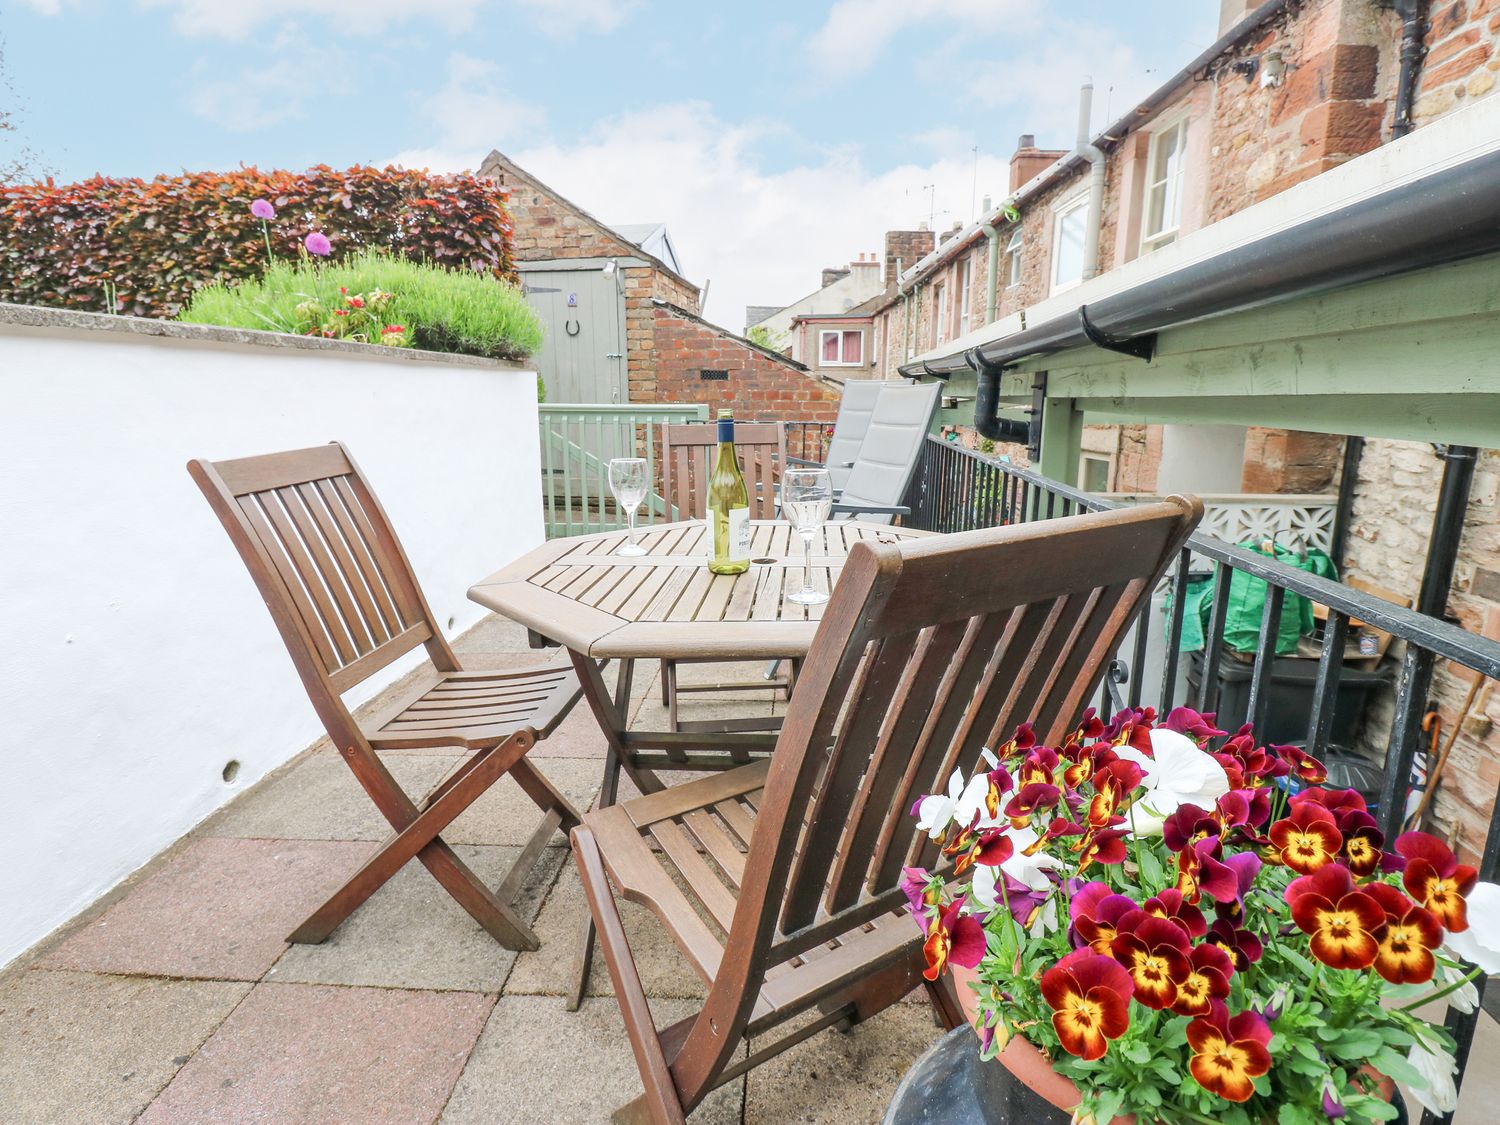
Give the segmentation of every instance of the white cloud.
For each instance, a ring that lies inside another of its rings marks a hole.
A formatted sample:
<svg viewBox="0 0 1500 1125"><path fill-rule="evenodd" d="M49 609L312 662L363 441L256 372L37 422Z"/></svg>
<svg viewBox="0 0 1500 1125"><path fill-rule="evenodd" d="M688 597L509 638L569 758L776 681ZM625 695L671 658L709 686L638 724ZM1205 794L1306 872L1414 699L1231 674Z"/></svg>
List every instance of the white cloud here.
<svg viewBox="0 0 1500 1125"><path fill-rule="evenodd" d="M693 281L712 280L707 315L733 330L742 329L745 304L789 303L816 287L820 268L847 263L861 252L882 251L885 230L913 227L933 210L939 228L969 217L974 169L972 155L915 163L872 174L853 147L832 148L820 161L782 170L769 169L759 153L764 141L782 132L779 126L758 122L735 124L721 120L704 103L688 102L629 112L600 121L578 142L549 141L505 148L507 155L591 213L613 222L665 221ZM473 168L497 138L440 153L428 149L418 161L402 153L401 162L448 169ZM1009 173L1002 159L980 154L979 193L1001 191ZM931 205L924 185L935 185Z"/></svg>
<svg viewBox="0 0 1500 1125"><path fill-rule="evenodd" d="M62 6L61 0L19 0L22 4L45 16L56 16L60 14Z"/></svg>
<svg viewBox="0 0 1500 1125"><path fill-rule="evenodd" d="M579 33L606 34L615 30L640 6L639 0L518 0L520 6L531 14L534 24L539 30L553 38L570 39Z"/></svg>
<svg viewBox="0 0 1500 1125"><path fill-rule="evenodd" d="M362 35L378 34L393 24L418 18L437 22L451 32L468 29L474 14L487 0L423 0L419 5L407 0L233 0L137 0L141 8L170 10L176 29L186 34L241 39L260 27L292 19L324 17L330 20L341 34ZM61 0L41 0L56 5Z"/></svg>
<svg viewBox="0 0 1500 1125"><path fill-rule="evenodd" d="M1039 0L836 0L822 26L809 40L808 48L821 73L836 77L860 73L875 65L900 33L911 27L919 29L922 42L957 33L969 37L1030 28L1041 14Z"/></svg>
<svg viewBox="0 0 1500 1125"><path fill-rule="evenodd" d="M492 148L508 146L518 137L536 136L545 129L546 113L541 106L510 95L503 85L501 68L495 63L458 53L449 56L447 80L442 88L422 102L422 117L434 132L428 145L405 150L392 157L393 162L409 167L425 167L437 170L472 170Z"/></svg>

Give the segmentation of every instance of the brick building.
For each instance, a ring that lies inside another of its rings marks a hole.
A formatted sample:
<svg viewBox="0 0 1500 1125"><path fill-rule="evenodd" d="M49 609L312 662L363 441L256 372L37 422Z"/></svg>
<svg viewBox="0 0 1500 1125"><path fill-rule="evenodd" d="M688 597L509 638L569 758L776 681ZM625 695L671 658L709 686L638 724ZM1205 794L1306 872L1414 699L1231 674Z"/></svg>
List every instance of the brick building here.
<svg viewBox="0 0 1500 1125"><path fill-rule="evenodd" d="M755 416L780 416L821 420L838 396L837 385L813 376L805 365L770 352L702 320L700 287L683 276L663 223L607 225L495 150L483 162L479 171L509 188L516 264L532 304L544 321L548 335L536 361L551 402L641 403L704 402L755 409Z"/></svg>
<svg viewBox="0 0 1500 1125"><path fill-rule="evenodd" d="M1300 206L1317 194L1312 182L1414 130L1421 131L1493 92L1500 67L1500 4L1492 0L1442 0L1427 5L1398 0L1317 0L1280 4L1224 0L1223 38L1119 122L1082 136L1068 149L1041 150L1029 136L1016 149L1007 198L899 275L875 317L875 332L891 342L878 356L877 373L885 377L1079 310L1073 288L1087 284L1095 300L1167 270L1194 257L1177 244L1194 232L1196 252L1235 240L1241 213L1298 186ZM1087 430L1080 445L1084 464L1049 470L1070 476L1094 456L1113 460L1108 475L1114 488L1147 491L1174 486L1216 491L1188 474L1167 479L1172 465L1233 482L1244 492L1321 490L1337 477L1345 448L1336 417L1321 419L1320 433L1226 425L1121 425ZM1443 465L1427 442L1368 438L1350 470L1354 484L1344 571L1403 599L1416 596ZM1459 715L1472 678L1440 664L1432 689L1445 732L1460 728L1447 783L1438 788L1436 822L1470 854L1479 848L1500 774L1500 693L1480 693L1478 715ZM1473 633L1500 640L1500 452L1480 451L1446 614ZM1497 117L1486 108L1474 121L1493 124ZM1398 96L1406 72L1413 96ZM1426 372L1410 372L1417 387Z"/></svg>

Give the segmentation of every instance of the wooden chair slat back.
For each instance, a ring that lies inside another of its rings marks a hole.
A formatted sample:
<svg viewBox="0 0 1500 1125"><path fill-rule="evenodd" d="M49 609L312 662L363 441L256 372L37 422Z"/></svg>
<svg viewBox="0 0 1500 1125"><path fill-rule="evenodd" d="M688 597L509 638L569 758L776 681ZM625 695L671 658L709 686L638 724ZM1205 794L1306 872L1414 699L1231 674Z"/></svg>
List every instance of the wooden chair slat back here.
<svg viewBox="0 0 1500 1125"><path fill-rule="evenodd" d="M708 486L717 445L717 424L711 423L664 424L662 430L663 494L676 510L672 519L701 519L705 517ZM775 487L785 461L785 427L780 423L737 422L735 428L736 451L749 495L751 519L776 519Z"/></svg>
<svg viewBox="0 0 1500 1125"><path fill-rule="evenodd" d="M405 554L379 502L343 446L336 444L219 462L193 460L188 467L235 543L311 693L337 696L424 642L439 669L452 670L458 667L431 614Z"/></svg>
<svg viewBox="0 0 1500 1125"><path fill-rule="evenodd" d="M1057 741L1077 722L1121 638L1201 517L1201 502L1175 497L1161 504L893 544L860 543L852 550L801 675L776 748L725 961L765 969L899 905L901 866L921 854L925 842L908 811L918 795L939 791L955 767L972 773L984 744L997 745L1019 723L1034 718L1039 739Z"/></svg>

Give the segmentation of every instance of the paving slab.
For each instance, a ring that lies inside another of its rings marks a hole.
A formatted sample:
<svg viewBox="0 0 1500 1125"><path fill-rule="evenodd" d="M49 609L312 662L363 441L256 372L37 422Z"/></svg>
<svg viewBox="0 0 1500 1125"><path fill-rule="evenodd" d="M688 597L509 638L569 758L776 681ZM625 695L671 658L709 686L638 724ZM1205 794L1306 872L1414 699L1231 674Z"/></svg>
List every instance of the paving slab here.
<svg viewBox="0 0 1500 1125"><path fill-rule="evenodd" d="M326 1125L333 1122L429 1123L437 1118L485 1022L494 1000L478 994L267 983L257 985L138 1120L143 1125L275 1122L279 1125Z"/></svg>
<svg viewBox="0 0 1500 1125"><path fill-rule="evenodd" d="M505 985L505 995L528 994L563 996L572 991L573 965L587 909L581 883L570 855L533 926L541 942L541 949L520 954ZM677 948L662 925L645 906L618 899L625 930L648 998L702 998L705 993L701 978ZM587 992L588 996L614 996L612 981L597 942Z"/></svg>
<svg viewBox="0 0 1500 1125"><path fill-rule="evenodd" d="M261 977L286 949L284 937L354 873L373 851L369 844L358 842L203 838L194 840L88 925L75 932L37 962L41 966L123 974L253 981Z"/></svg>
<svg viewBox="0 0 1500 1125"><path fill-rule="evenodd" d="M641 1094L642 1086L621 1018L613 999L588 999L577 1013L567 1013L558 998L504 995L499 999L443 1114L442 1125L594 1125L608 1121L612 1112ZM743 1078L715 1090L690 1118L693 1125L741 1125ZM654 1017L661 1026L692 1014L698 1006L685 1001L657 1001L652 1004Z"/></svg>
<svg viewBox="0 0 1500 1125"><path fill-rule="evenodd" d="M11 1125L88 1125L132 1121L251 989L249 984L205 981L170 981L34 969L15 974L0 984L0 1090L6 1091L2 1116Z"/></svg>
<svg viewBox="0 0 1500 1125"><path fill-rule="evenodd" d="M896 1004L847 1032L826 1029L765 1063L747 1074L743 1125L784 1125L789 1122L820 1124L879 1122L908 1066L941 1034L926 1006Z"/></svg>
<svg viewBox="0 0 1500 1125"><path fill-rule="evenodd" d="M454 901L421 864L408 863L320 945L291 945L265 976L270 981L499 993L518 955L503 947ZM568 853L562 847L548 848L533 870L514 908L523 921L531 923ZM503 878L521 851L517 848L459 846L454 850L492 888ZM559 946L554 944L543 952L556 958Z"/></svg>
<svg viewBox="0 0 1500 1125"><path fill-rule="evenodd" d="M530 647L528 633L525 627L500 615L490 613L460 635L452 639L450 643L455 652L462 654L480 652L511 652L529 655L532 660L545 660L558 652L555 648L535 650Z"/></svg>
<svg viewBox="0 0 1500 1125"><path fill-rule="evenodd" d="M308 756L287 771L241 797L199 830L204 836L273 839L382 841L392 830L336 752L324 749ZM466 843L497 846L524 846L541 816L539 809L511 778L504 777L482 795L442 833L450 844ZM381 756L396 781L414 798L424 797L464 756L452 752L387 754ZM559 759L536 763L536 768L579 807L586 808L598 789L603 766L595 759Z"/></svg>
<svg viewBox="0 0 1500 1125"><path fill-rule="evenodd" d="M608 749L605 737L592 711L581 699L565 720L546 738L538 743L527 755L531 761L546 758L579 758L602 759Z"/></svg>

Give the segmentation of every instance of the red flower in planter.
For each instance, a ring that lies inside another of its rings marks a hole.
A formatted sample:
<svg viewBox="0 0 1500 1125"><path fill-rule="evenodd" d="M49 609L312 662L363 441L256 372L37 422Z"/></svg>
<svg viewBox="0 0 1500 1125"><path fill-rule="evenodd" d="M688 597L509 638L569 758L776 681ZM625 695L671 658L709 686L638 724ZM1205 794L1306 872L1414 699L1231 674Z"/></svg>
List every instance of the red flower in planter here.
<svg viewBox="0 0 1500 1125"><path fill-rule="evenodd" d="M1394 850L1406 860L1402 883L1410 895L1434 914L1444 927L1453 932L1462 932L1468 928L1465 898L1477 881L1477 870L1473 867L1458 863L1453 851L1431 835L1421 832L1409 832L1397 837Z"/></svg>
<svg viewBox="0 0 1500 1125"><path fill-rule="evenodd" d="M1348 868L1330 863L1315 874L1294 880L1285 892L1293 920L1300 929L1311 937L1311 951L1323 963L1338 969L1364 969L1374 963L1380 950L1376 935L1386 921L1385 911L1377 901L1364 891L1355 889Z"/></svg>
<svg viewBox="0 0 1500 1125"><path fill-rule="evenodd" d="M1149 914L1172 921L1182 928L1189 938L1200 938L1207 933L1208 926L1202 911L1194 904L1187 901L1180 891L1169 888L1144 903L1142 908Z"/></svg>
<svg viewBox="0 0 1500 1125"><path fill-rule="evenodd" d="M1230 989L1230 979L1234 970L1232 958L1222 949L1215 944L1203 944L1194 948L1189 957L1189 972L1178 984L1176 997L1171 1009L1179 1015L1202 1016L1210 1014L1213 1001L1227 999Z"/></svg>
<svg viewBox="0 0 1500 1125"><path fill-rule="evenodd" d="M1282 863L1303 875L1311 874L1333 862L1340 853L1343 842L1332 813L1320 805L1311 802L1295 805L1289 816L1271 825L1269 835L1274 851Z"/></svg>
<svg viewBox="0 0 1500 1125"><path fill-rule="evenodd" d="M1041 977L1040 986L1043 996L1053 1011L1052 1022L1064 1050L1087 1061L1096 1060L1105 1054L1109 1040L1122 1036L1129 1027L1129 1005L1132 989L1131 977L1115 960L1082 948L1066 956Z"/></svg>
<svg viewBox="0 0 1500 1125"><path fill-rule="evenodd" d="M1393 984L1424 983L1432 979L1436 966L1433 952L1443 941L1442 928L1430 911L1412 901L1398 889L1382 882L1364 888L1364 892L1375 900L1386 914L1385 925L1377 936L1379 945L1374 967L1382 977Z"/></svg>
<svg viewBox="0 0 1500 1125"><path fill-rule="evenodd" d="M1241 928L1228 918L1220 917L1208 928L1207 940L1225 952L1230 958L1236 970L1243 971L1259 960L1264 951L1260 939L1251 931Z"/></svg>
<svg viewBox="0 0 1500 1125"><path fill-rule="evenodd" d="M984 929L976 918L960 913L965 899L961 895L931 923L923 950L927 965L923 975L928 981L936 981L949 961L966 968L976 967L986 951Z"/></svg>
<svg viewBox="0 0 1500 1125"><path fill-rule="evenodd" d="M1128 855L1125 838L1128 834L1124 828L1107 828L1089 831L1084 837L1079 847L1079 866L1077 874L1081 875L1086 870L1095 862L1111 865L1123 863Z"/></svg>
<svg viewBox="0 0 1500 1125"><path fill-rule="evenodd" d="M1061 798L1061 790L1055 785L1045 782L1032 782L1024 783L1006 805L1003 814L1010 819L1013 826L1019 828L1027 826L1031 817L1035 812L1055 807Z"/></svg>
<svg viewBox="0 0 1500 1125"><path fill-rule="evenodd" d="M1232 1102L1245 1102L1254 1094L1254 1079L1268 1072L1271 1062L1268 1045L1272 1035L1270 1027L1260 1015L1250 1011L1240 1013L1231 1019L1223 1002L1214 1001L1210 1014L1194 1020L1187 1028L1187 1039L1194 1053L1189 1065L1195 1080L1207 1090Z"/></svg>
<svg viewBox="0 0 1500 1125"><path fill-rule="evenodd" d="M1321 761L1299 748L1289 745L1273 746L1273 748L1288 765L1293 773L1301 780L1310 784L1319 785L1327 779L1327 770Z"/></svg>
<svg viewBox="0 0 1500 1125"><path fill-rule="evenodd" d="M1126 916L1119 922L1119 932L1111 947L1112 954L1128 971L1133 983L1135 999L1146 1006L1158 1010L1171 1007L1176 1002L1179 984L1190 972L1190 942L1185 931L1174 922L1139 911Z"/></svg>
<svg viewBox="0 0 1500 1125"><path fill-rule="evenodd" d="M1070 912L1075 936L1099 955L1110 955L1113 942L1118 933L1118 924L1125 915L1137 909L1136 903L1126 896L1114 892L1104 882L1092 882L1085 885L1074 895L1070 904Z"/></svg>

